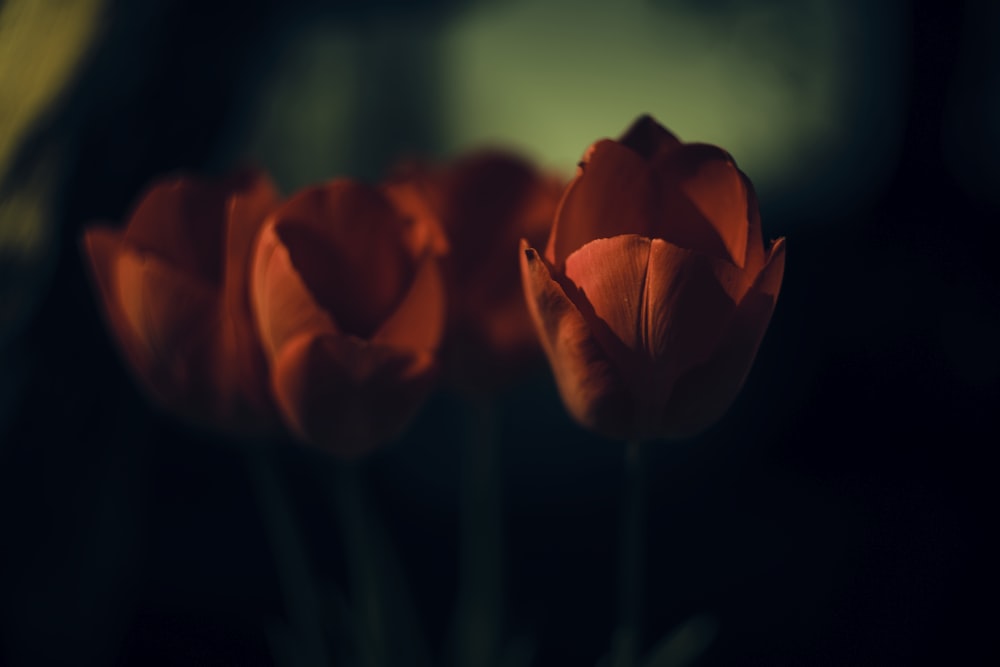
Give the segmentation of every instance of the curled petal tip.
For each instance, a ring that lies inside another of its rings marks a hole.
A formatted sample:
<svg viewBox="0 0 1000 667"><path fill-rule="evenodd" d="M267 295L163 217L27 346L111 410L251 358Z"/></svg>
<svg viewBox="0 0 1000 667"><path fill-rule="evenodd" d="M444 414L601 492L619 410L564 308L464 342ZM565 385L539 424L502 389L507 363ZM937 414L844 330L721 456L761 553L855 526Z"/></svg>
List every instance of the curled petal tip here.
<svg viewBox="0 0 1000 667"><path fill-rule="evenodd" d="M776 298L780 290L783 277L786 247L785 238L781 237L773 242L770 248L765 265L756 279L756 289Z"/></svg>

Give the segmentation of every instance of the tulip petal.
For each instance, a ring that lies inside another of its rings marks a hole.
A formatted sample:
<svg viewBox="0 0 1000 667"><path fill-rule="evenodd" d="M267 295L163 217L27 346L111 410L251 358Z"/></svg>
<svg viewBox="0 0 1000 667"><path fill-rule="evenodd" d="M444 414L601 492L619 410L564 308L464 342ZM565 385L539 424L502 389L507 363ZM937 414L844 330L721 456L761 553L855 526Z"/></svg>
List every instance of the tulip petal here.
<svg viewBox="0 0 1000 667"><path fill-rule="evenodd" d="M773 242L769 251L766 265L754 281L753 290L777 298L782 283L785 260L785 239L782 237Z"/></svg>
<svg viewBox="0 0 1000 667"><path fill-rule="evenodd" d="M728 153L714 146L703 144L687 144L668 154L655 166L659 188L659 210L656 229L649 235L664 239L676 245L729 260L737 266L744 267L747 253L748 225L748 196L743 176L736 167Z"/></svg>
<svg viewBox="0 0 1000 667"><path fill-rule="evenodd" d="M601 140L588 150L577 176L567 189L556 213L545 256L554 267L561 269L568 256L592 240L630 234L652 237L656 213L656 185L653 180L653 173L642 157L632 149L610 140Z"/></svg>
<svg viewBox="0 0 1000 667"><path fill-rule="evenodd" d="M226 219L225 294L231 306L249 314L248 284L256 237L266 217L279 202L279 193L271 180L262 172L255 170L247 170L238 175L242 187L231 195L227 203Z"/></svg>
<svg viewBox="0 0 1000 667"><path fill-rule="evenodd" d="M430 255L426 255L420 264L410 289L397 309L381 326L372 339L372 343L418 352L431 352L438 348L444 331L445 315L445 305L444 284L438 260Z"/></svg>
<svg viewBox="0 0 1000 667"><path fill-rule="evenodd" d="M126 228L119 232L98 228L85 231L84 244L109 324L137 381L156 401L176 415L231 432L260 433L275 425L276 415L270 397L266 367L254 329L247 291L247 276L254 234L278 196L264 174L255 170L244 170L218 183L183 177L157 183L140 201Z"/></svg>
<svg viewBox="0 0 1000 667"><path fill-rule="evenodd" d="M125 245L141 252L153 254L181 272L196 276L208 284L221 285L223 277L222 268L224 228L219 222L225 219L227 200L226 188L185 177L180 177L157 183L143 197L136 208L124 233Z"/></svg>
<svg viewBox="0 0 1000 667"><path fill-rule="evenodd" d="M737 308L735 315L719 340L716 348L707 362L691 369L678 380L669 401L660 419L658 431L662 437L683 437L697 434L718 420L734 401L745 381L771 318L783 276L785 251L784 239L779 239L772 247L767 263Z"/></svg>
<svg viewBox="0 0 1000 667"><path fill-rule="evenodd" d="M262 344L268 357L273 360L283 346L292 338L302 334L313 334L334 332L338 330L330 316L318 305L293 264L286 246L276 231L274 222L265 225L258 238L251 282L252 300L255 319Z"/></svg>
<svg viewBox="0 0 1000 667"><path fill-rule="evenodd" d="M178 271L158 258L125 250L118 255L115 279L118 301L124 319L135 342L134 366L143 380L164 403L183 412L211 413L207 405L216 401L218 371L214 344L219 325L219 300L216 289L192 276ZM205 409L198 408L198 404L206 404Z"/></svg>
<svg viewBox="0 0 1000 667"><path fill-rule="evenodd" d="M482 151L465 156L447 169L440 180L442 220L457 252L450 259L458 276L468 276L475 273L487 259L498 259L497 266L510 266L509 259L516 253L520 237L538 238L523 228L535 220L525 219L527 210L537 199L542 181L530 163L516 156L496 151ZM561 193L561 188L547 212L549 226ZM497 247L497 243L509 245L507 249ZM516 267L511 277L517 278Z"/></svg>
<svg viewBox="0 0 1000 667"><path fill-rule="evenodd" d="M135 331L123 312L119 298L118 283L118 259L122 251L122 232L105 227L96 227L85 230L83 238L83 244L92 276L100 294L103 311L109 327L130 363L134 366L142 359Z"/></svg>
<svg viewBox="0 0 1000 667"><path fill-rule="evenodd" d="M257 236L266 217L279 201L279 193L266 174L258 170L249 169L239 173L232 179L234 186L227 205L225 276L223 288L223 316L220 334L221 354L229 365L225 378L232 386L234 392L240 388L252 411L260 416L272 412L266 363L254 319L250 296L252 264Z"/></svg>
<svg viewBox="0 0 1000 667"><path fill-rule="evenodd" d="M442 167L407 163L395 166L393 181L383 186L401 209L411 211L425 206L425 217L440 219L441 230L447 230L450 252L440 260L447 292L447 343L443 346L444 364L449 382L463 391L493 390L540 360L542 352L521 291L519 264L511 261L523 236L533 245L544 244L550 230L554 213L565 187L563 180L544 175L523 157L497 148L471 152Z"/></svg>
<svg viewBox="0 0 1000 667"><path fill-rule="evenodd" d="M641 325L651 241L645 237L630 234L592 241L570 255L566 261L564 274L579 291L567 290L568 294L587 321L591 330L623 375L625 383L634 389L645 390L638 376L646 374L647 360Z"/></svg>
<svg viewBox="0 0 1000 667"><path fill-rule="evenodd" d="M647 357L650 361L647 383L642 389L657 417L671 396L674 383L688 369L706 362L715 349L721 335L728 327L737 307L749 287L745 274L729 262L676 246L660 239L654 239L651 244L644 296L642 328Z"/></svg>
<svg viewBox="0 0 1000 667"><path fill-rule="evenodd" d="M637 119L621 137L618 142L630 148L648 161L655 162L680 147L682 143L678 138L648 115L643 115Z"/></svg>
<svg viewBox="0 0 1000 667"><path fill-rule="evenodd" d="M328 312L342 331L368 339L377 328L399 305L413 277L414 262L405 244L406 220L392 205L391 201L375 188L345 179L305 190L284 204L274 215L276 231L287 249L291 262L319 306ZM349 287L363 283L363 289Z"/></svg>
<svg viewBox="0 0 1000 667"><path fill-rule="evenodd" d="M608 356L613 360L631 394L637 398L637 418L644 422L661 414L676 379L690 367L706 362L749 285L742 271L728 262L675 246L663 240L627 235L590 242L567 259L565 275L580 292L569 294Z"/></svg>
<svg viewBox="0 0 1000 667"><path fill-rule="evenodd" d="M596 430L610 437L630 437L632 433L631 400L619 373L574 302L569 299L561 286L552 277L546 262L522 240L520 258L523 287L527 304L544 350L550 362L562 400L572 416L583 426Z"/></svg>
<svg viewBox="0 0 1000 667"><path fill-rule="evenodd" d="M274 394L288 427L305 441L347 458L357 458L398 434L421 405L432 385L436 371L431 354L416 354L338 334L304 334L293 339L282 349L273 366L272 383Z"/></svg>
<svg viewBox="0 0 1000 667"><path fill-rule="evenodd" d="M754 280L765 264L766 257L762 234L762 230L758 199L754 188L748 177L740 171L747 195L747 218L749 223L747 237L746 259L744 268L750 280Z"/></svg>
<svg viewBox="0 0 1000 667"><path fill-rule="evenodd" d="M404 216L406 220L404 236L406 246L412 256L417 257L428 253L438 256L446 256L450 251L450 245L437 211L437 203L433 198L436 193L428 192L428 185L425 181L430 178L418 166L413 166L394 179L382 185L381 190Z"/></svg>

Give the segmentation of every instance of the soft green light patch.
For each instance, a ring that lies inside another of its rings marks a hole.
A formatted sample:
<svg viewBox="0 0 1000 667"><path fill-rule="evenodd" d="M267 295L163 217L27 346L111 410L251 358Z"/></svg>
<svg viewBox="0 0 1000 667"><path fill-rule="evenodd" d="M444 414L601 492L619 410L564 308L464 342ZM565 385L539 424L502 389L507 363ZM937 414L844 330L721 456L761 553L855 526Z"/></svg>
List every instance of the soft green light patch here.
<svg viewBox="0 0 1000 667"><path fill-rule="evenodd" d="M768 3L758 8L750 4L723 3L725 11L706 11L691 3L652 3L630 0L614 3L582 3L559 0L487 4L460 16L445 36L444 81L448 153L488 142L517 147L550 167L566 170L575 165L589 140L620 133L638 113L649 112L686 141L701 141L723 145L756 180L773 181L800 167L799 160L814 157L816 149L839 141L846 24L845 12L832 0Z"/></svg>

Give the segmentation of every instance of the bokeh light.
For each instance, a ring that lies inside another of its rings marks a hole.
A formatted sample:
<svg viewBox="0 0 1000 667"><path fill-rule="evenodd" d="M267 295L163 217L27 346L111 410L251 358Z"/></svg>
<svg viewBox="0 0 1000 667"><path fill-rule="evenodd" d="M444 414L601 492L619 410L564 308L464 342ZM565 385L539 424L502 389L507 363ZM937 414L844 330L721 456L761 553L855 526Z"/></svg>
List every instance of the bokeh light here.
<svg viewBox="0 0 1000 667"><path fill-rule="evenodd" d="M249 145L253 156L275 168L279 182L295 187L329 174L350 171L376 177L399 150L448 156L487 144L513 148L552 170L570 173L589 142L622 131L642 111L653 114L683 139L726 146L766 198L784 196L813 204L819 196L831 207L851 206L889 176L899 147L904 92L900 72L904 64L903 11L897 3L774 0L758 3L625 0L617 3L540 0L536 2L481 2L422 18L405 13L373 16L347 25L334 14L297 18L273 43L275 56L250 97ZM396 141L392 151L382 147L388 138Z"/></svg>

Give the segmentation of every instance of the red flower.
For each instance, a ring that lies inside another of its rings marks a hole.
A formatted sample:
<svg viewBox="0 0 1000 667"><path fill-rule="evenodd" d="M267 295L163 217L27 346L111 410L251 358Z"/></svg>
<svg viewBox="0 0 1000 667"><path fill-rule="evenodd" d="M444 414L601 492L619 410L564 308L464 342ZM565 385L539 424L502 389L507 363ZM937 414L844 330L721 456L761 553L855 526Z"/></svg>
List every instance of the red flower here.
<svg viewBox="0 0 1000 667"><path fill-rule="evenodd" d="M235 432L258 432L277 423L267 387L266 369L252 321L247 290L248 269L253 240L266 215L278 201L278 193L265 175L248 169L218 184L182 177L159 182L141 199L124 230L96 227L84 232L84 246L109 325L138 381L161 405L185 418Z"/></svg>
<svg viewBox="0 0 1000 667"><path fill-rule="evenodd" d="M347 180L337 180L301 191L273 213L261 233L255 254L251 290L256 320L270 368L272 390L286 425L302 439L345 457L359 456L397 434L417 409L432 386L436 368L435 353L443 331L444 293L437 261L427 247L433 233L421 227L427 221L404 216L380 190Z"/></svg>
<svg viewBox="0 0 1000 667"><path fill-rule="evenodd" d="M392 187L394 196L403 207L440 221L448 243L438 242L434 247L442 253L448 297L447 333L443 353L448 380L462 389L489 390L515 378L522 371L543 357L521 290L518 269L510 260L521 238L540 244L547 236L565 182L539 173L531 164L514 155L496 151L472 153L442 167L411 166L400 170Z"/></svg>
<svg viewBox="0 0 1000 667"><path fill-rule="evenodd" d="M785 251L784 238L765 249L753 187L726 152L714 146L683 143L649 117L641 117L619 141L601 140L588 149L577 175L564 194L543 258L522 241L521 268L525 295L566 407L578 422L607 436L632 440L691 435L709 426L724 413L742 386L769 321L781 285Z"/></svg>

